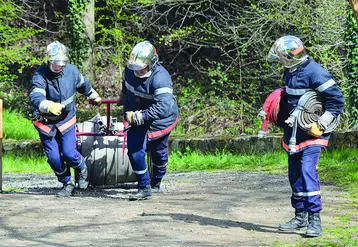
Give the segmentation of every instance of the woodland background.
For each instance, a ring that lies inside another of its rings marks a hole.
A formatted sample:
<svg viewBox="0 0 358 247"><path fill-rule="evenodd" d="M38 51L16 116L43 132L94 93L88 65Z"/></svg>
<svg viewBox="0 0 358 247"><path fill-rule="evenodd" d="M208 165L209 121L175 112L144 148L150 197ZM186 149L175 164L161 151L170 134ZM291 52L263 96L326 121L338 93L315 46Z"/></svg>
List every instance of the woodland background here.
<svg viewBox="0 0 358 247"><path fill-rule="evenodd" d="M91 81L94 88L106 99L117 99L120 91L122 70L133 45L142 40L148 40L154 44L157 49L160 60L172 76L174 90L180 109L180 122L174 133L193 136L254 134L258 132L261 120L256 117L267 95L275 89L283 86L281 66L268 64L266 60L268 51L275 40L284 35L294 35L300 37L304 43L308 54L330 72L338 83L345 96L345 111L340 129L354 129L358 122L358 27L354 20L349 3L345 0L200 0L196 1L184 0L165 0L161 1L145 0L55 0L0 0L0 98L4 100L4 107L19 111L29 119L32 111L28 98L31 88L31 78L33 73L42 62L46 45L56 39L69 47L71 63L76 64ZM80 122L86 120L105 109L89 107L85 98L79 95L77 100L78 118ZM122 111L117 107L113 114L119 117Z"/></svg>

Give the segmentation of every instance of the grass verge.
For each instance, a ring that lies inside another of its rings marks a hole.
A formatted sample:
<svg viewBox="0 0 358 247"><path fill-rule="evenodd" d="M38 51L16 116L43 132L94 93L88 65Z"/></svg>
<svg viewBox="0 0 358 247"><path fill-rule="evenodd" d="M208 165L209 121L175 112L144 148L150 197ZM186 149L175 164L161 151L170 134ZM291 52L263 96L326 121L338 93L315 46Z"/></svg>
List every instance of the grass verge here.
<svg viewBox="0 0 358 247"><path fill-rule="evenodd" d="M36 130L31 121L25 118L24 118L22 113L18 111L11 111L8 109L3 109L3 134L4 134L3 138L6 139L26 140L33 139L38 139L39 137L37 130Z"/></svg>

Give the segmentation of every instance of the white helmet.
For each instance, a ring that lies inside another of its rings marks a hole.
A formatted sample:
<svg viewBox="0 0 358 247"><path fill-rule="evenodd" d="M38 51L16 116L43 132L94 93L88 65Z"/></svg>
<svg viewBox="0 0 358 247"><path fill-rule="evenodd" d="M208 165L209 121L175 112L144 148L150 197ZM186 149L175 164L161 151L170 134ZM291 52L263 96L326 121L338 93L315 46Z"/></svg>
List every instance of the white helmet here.
<svg viewBox="0 0 358 247"><path fill-rule="evenodd" d="M46 49L45 56L45 61L47 61L49 67L53 72L57 73L59 72L58 70L54 70L53 65L62 66L62 67L66 66L66 65L68 61L67 50L65 46L59 42L57 41L56 41L49 44Z"/></svg>
<svg viewBox="0 0 358 247"><path fill-rule="evenodd" d="M291 68L298 65L304 61L308 56L306 55L302 41L298 38L294 36L283 36L275 41L269 52L267 59L270 62L278 62L282 63L285 68Z"/></svg>
<svg viewBox="0 0 358 247"><path fill-rule="evenodd" d="M156 51L155 47L148 41L143 41L134 46L130 55L129 59L127 63L127 67L131 70L132 70L136 73L137 70L141 70L148 67L148 71L145 75L139 76L136 74L139 77L149 77L152 71L151 71L153 66L158 62L159 58Z"/></svg>

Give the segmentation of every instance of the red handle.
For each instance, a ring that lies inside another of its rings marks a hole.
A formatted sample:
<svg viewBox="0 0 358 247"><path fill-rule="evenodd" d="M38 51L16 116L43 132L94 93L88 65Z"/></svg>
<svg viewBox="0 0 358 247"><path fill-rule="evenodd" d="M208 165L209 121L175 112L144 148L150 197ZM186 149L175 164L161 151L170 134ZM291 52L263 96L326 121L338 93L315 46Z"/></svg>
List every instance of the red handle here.
<svg viewBox="0 0 358 247"><path fill-rule="evenodd" d="M117 104L118 100L104 99L100 102L102 102L102 104ZM96 105L96 102L93 100L89 100L89 104L94 105Z"/></svg>

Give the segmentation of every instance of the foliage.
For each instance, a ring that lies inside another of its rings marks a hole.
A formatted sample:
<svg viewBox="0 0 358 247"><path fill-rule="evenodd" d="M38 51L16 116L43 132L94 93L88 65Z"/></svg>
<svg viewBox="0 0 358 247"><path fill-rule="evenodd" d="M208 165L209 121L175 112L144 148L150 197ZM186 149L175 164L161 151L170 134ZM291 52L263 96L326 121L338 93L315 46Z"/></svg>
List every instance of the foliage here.
<svg viewBox="0 0 358 247"><path fill-rule="evenodd" d="M24 118L22 112L20 112L16 110L12 111L8 109L3 109L3 129L4 139L10 139L23 140L36 139L40 138L37 131L30 120Z"/></svg>
<svg viewBox="0 0 358 247"><path fill-rule="evenodd" d="M243 133L251 125L265 98L270 92L282 85L280 69L275 66L269 66L266 62L267 53L271 45L280 36L290 34L298 36L303 40L309 54L331 72L339 80L343 91L347 89L347 80L344 69L345 65L345 53L344 39L346 7L346 1L312 1L308 2L304 0L285 1L279 0L218 1L206 0L198 2L181 0L175 1L164 1L146 8L136 7L137 14L143 18L144 25L148 27L148 32L155 35L160 42L160 47L165 54L164 60L169 71L173 74L178 98L183 97L189 102L200 94L205 96L200 104L210 104L211 96L215 96L223 101L232 100L237 102L236 116L235 122L240 124L239 132ZM199 105L195 105L183 114L186 118L194 116L199 111L207 111L207 115L213 116L209 106L201 110ZM208 119L207 125L216 126L221 125L216 121L222 117L214 113L215 118ZM191 94L184 96L183 91L188 87L194 89ZM232 121L229 110L226 116L228 121ZM180 104L181 112L185 111ZM327 12L332 13L328 17Z"/></svg>
<svg viewBox="0 0 358 247"><path fill-rule="evenodd" d="M104 97L118 97L121 86L122 71L124 67L126 60L133 45L138 42L143 40L142 30L143 28L140 21L140 17L135 15L130 11L130 7L133 5L133 1L125 0L98 0L96 4L95 12L96 18L95 44L96 48L96 74L97 84Z"/></svg>
<svg viewBox="0 0 358 247"><path fill-rule="evenodd" d="M341 87L348 102L343 120L344 128L350 127L350 118L355 118L355 86L350 87L348 73L353 67L346 63L354 63L355 32L347 23L347 3L343 0L316 1L296 0L291 1L275 0L216 1L210 0L195 1L179 0L166 0L162 1L146 0L135 1L123 0L96 0L95 17L95 40L93 45L96 56L95 80L92 84L103 98L117 98L121 87L121 73L132 46L139 41L146 39L152 42L157 48L160 60L172 76L180 110L180 121L177 132L193 135L203 134L251 134L258 131L258 123L256 117L266 96L275 89L282 85L281 74L282 68L267 64L266 55L273 42L280 36L290 34L298 36L304 41L306 49L310 56L331 72ZM9 79L6 88L0 91L2 97L15 99L20 98L24 106L26 96L24 88L34 68L41 60L40 49L46 41L57 39L67 43L71 42L71 53L73 62L81 68L83 60L87 55L88 40L85 35L82 17L89 0L30 1L18 2L16 6L8 0L2 9L10 14L4 12L0 26L6 26L3 20L9 17L8 26L12 27L16 22L16 31L23 30L24 26L35 32L30 35L23 35L13 44L24 56L11 55L7 61L25 57L27 59L9 64L4 63L3 70L0 69L0 76L13 76L20 64L24 64L24 73L18 80L26 83L12 86ZM92 113L80 101L87 102L80 96L78 102L79 116L84 108L87 115ZM11 15L11 8L19 12L19 16ZM352 52L350 56L346 54L347 48ZM344 41L348 39L348 47ZM38 34L35 39L33 34Z"/></svg>
<svg viewBox="0 0 358 247"><path fill-rule="evenodd" d="M69 23L68 28L71 35L71 47L73 48L71 51L71 58L72 62L78 66L81 71L84 71L85 68L84 65L85 60L88 58L88 53L89 43L90 37L87 37L86 32L86 28L83 21L83 14L88 6L89 0L68 0L68 4L69 12L68 10Z"/></svg>
<svg viewBox="0 0 358 247"><path fill-rule="evenodd" d="M349 76L350 82L349 98L348 104L349 102L348 112L350 116L351 122L351 126L358 125L358 56L357 58L358 50L358 26L354 18L352 10L350 9L348 19L348 25L346 33L346 37L348 48L348 57L347 59L349 63L350 67L350 72Z"/></svg>
<svg viewBox="0 0 358 247"><path fill-rule="evenodd" d="M36 30L30 27L18 26L14 22L18 17L17 15L23 10L12 3L14 1L3 0L0 6L0 45L2 49L0 49L0 96L4 101L4 106L11 105L12 102L17 102L19 106L18 97L22 96L23 92L19 92L18 87L15 83L15 80L24 72L26 68L41 63L41 61L32 55L29 51L32 45L29 39L32 36L42 32L41 30Z"/></svg>

